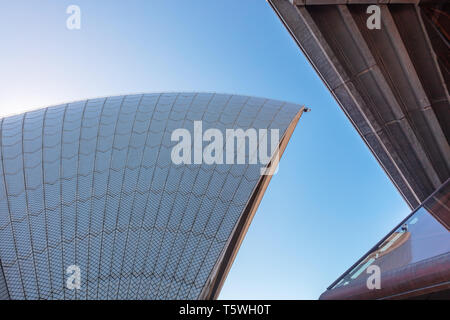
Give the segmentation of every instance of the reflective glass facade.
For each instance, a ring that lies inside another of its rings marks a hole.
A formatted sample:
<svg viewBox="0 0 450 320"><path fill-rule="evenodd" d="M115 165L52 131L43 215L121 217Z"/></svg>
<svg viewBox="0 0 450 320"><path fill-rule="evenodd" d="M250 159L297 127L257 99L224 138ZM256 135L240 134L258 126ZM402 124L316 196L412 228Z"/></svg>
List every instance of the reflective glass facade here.
<svg viewBox="0 0 450 320"><path fill-rule="evenodd" d="M447 225L440 222L441 218L450 217L450 179L442 187L390 234L378 245L374 248L354 267L345 274L331 289L361 284L361 286L365 286L367 278L372 274L366 272L369 266L374 265L380 267L381 279L387 274L392 274L396 272L402 273L409 266L416 265L420 262L435 259L441 256L448 256L450 252L450 233Z"/></svg>
<svg viewBox="0 0 450 320"><path fill-rule="evenodd" d="M281 138L301 108L297 105L259 98L207 93L168 93L111 97L71 103L1 119L0 138L0 298L23 299L194 299L198 298L226 246L236 224L261 178L260 165L238 164L208 164L176 165L171 160L171 151L176 142L171 141L171 132L180 127L193 132L193 121L202 121L204 130L215 127L223 132L229 128L279 129ZM79 290L66 288L67 268L72 265L80 266L81 285Z"/></svg>

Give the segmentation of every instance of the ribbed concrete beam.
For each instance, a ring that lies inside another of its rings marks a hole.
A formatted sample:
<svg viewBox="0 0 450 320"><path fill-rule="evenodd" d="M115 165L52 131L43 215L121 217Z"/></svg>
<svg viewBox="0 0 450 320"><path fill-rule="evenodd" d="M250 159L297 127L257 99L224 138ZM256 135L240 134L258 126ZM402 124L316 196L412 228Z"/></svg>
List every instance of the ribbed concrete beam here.
<svg viewBox="0 0 450 320"><path fill-rule="evenodd" d="M437 2L441 0L288 0L293 4L298 6L313 5L328 5L351 4L368 4L366 5L375 4L411 4L430 3Z"/></svg>
<svg viewBox="0 0 450 320"><path fill-rule="evenodd" d="M413 4L417 4L425 2L435 2L439 0L288 0L293 4L298 6L313 5L326 5L349 4L403 4L408 3Z"/></svg>
<svg viewBox="0 0 450 320"><path fill-rule="evenodd" d="M338 6L342 12L348 13L349 8L357 8L351 12L354 19L345 16L344 21L350 26L355 26L351 21L355 21L358 27L357 29L350 29L350 33L355 35L360 32L365 39L359 39L361 45L368 44L371 54L370 60L375 59L377 66L381 72L381 77L377 79L389 87L379 92L373 89L367 88L371 94L379 94L390 97L388 105L374 106L379 109L385 108L387 112L392 111L400 117L396 119L382 118L376 120L385 127L395 127L397 122L401 125L401 129L406 137L406 141L401 140L399 136L393 135L391 140L394 145L398 144L395 150L407 165L407 168L420 185L429 181L431 185L429 191L430 193L441 185L449 175L449 169L450 149L417 74L387 6L383 5L381 9L382 25L381 29L374 32L366 27L366 21L367 15L361 6ZM421 177L416 174L423 170L426 176Z"/></svg>
<svg viewBox="0 0 450 320"><path fill-rule="evenodd" d="M394 20L406 49L428 98L432 108L439 122L448 143L450 142L450 114L449 110L450 106L450 98L446 84L438 62L437 56L434 51L422 17L420 7L414 6L395 6L390 8Z"/></svg>
<svg viewBox="0 0 450 320"><path fill-rule="evenodd" d="M312 7L308 10L339 61L346 71L357 91L361 95L363 102L360 106L372 125L376 135L380 138L395 161L403 175L414 189L420 189L421 184L425 184L430 193L441 184L429 160L423 153L421 146L402 109L399 104L391 86L381 70L382 66L372 53L361 32L346 5L334 6ZM418 198L426 197L426 194L418 194Z"/></svg>
<svg viewBox="0 0 450 320"><path fill-rule="evenodd" d="M319 75L335 97L340 106L372 152L380 164L392 181L400 191L406 202L412 207L416 207L421 202L411 187L394 160L387 150L385 145L377 133L381 127L374 127L376 123L373 116L362 111L362 107L365 103L361 96L349 78L348 73L340 63L338 59L317 25L305 7L294 7L288 1L282 0L270 0L269 2L277 13L282 21Z"/></svg>
<svg viewBox="0 0 450 320"><path fill-rule="evenodd" d="M435 188L439 187L450 175L450 148L441 126L432 107L431 100L439 107L446 107L448 114L449 106L448 94L443 86L443 80L436 63L434 63L425 37L417 38L425 35L421 31L420 21L415 13L414 6L406 5L404 6L392 6L396 9L392 14L389 6L381 6L382 28L377 32L371 32L366 27L366 15L361 9L353 11L353 16L367 44L371 47L371 51L375 58L399 105L423 150L419 150L419 159L427 166L427 158L431 163L431 168L435 171L436 176L431 172L427 172ZM404 13L413 13L406 16L409 20L395 23L394 16ZM402 27L402 34L398 31L397 26ZM414 64L409 54L414 56ZM355 7L345 6L350 9ZM410 47L407 51L406 44ZM423 63L429 68L424 68ZM431 88L432 84L437 88Z"/></svg>
<svg viewBox="0 0 450 320"><path fill-rule="evenodd" d="M404 9L394 15L400 33L406 33L405 37L402 35L411 57L420 77L423 77L422 82L429 98L433 109L437 117L448 143L450 144L450 97L449 93L450 83L450 75L447 66L450 62L448 61L449 51L449 47L433 25L430 22L420 7L414 6L414 12L417 17L418 26L413 25L409 28L405 28L408 17L411 13ZM414 31L409 31L415 27L420 27L420 30ZM397 8L392 8L391 11L397 11ZM442 59L447 57L446 64ZM426 48L422 48L422 44L426 45ZM410 39L416 40L411 43Z"/></svg>
<svg viewBox="0 0 450 320"><path fill-rule="evenodd" d="M410 206L414 208L444 182L450 176L450 149L443 128L444 115L435 113L435 109L448 114L448 95L429 39L414 5L403 5L391 6L396 10L406 9L404 14L397 17L397 12L389 10L390 6L381 5L382 30L369 30L366 25L367 15L365 5L350 5L351 1L327 1L335 5L318 5L326 2L313 1L309 7L307 1L291 3L285 0L269 0L271 4L293 37L312 64L353 124ZM400 20L410 18L409 23ZM415 25L412 29L408 30L408 25ZM427 83L428 76L434 79Z"/></svg>

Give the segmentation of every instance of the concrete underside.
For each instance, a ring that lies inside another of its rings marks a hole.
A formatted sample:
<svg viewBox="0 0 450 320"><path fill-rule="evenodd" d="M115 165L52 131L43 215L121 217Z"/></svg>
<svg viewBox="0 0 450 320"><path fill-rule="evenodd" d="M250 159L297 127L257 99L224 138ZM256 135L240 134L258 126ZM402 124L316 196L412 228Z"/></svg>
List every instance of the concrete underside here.
<svg viewBox="0 0 450 320"><path fill-rule="evenodd" d="M415 208L450 177L450 100L449 96L450 70L448 38L449 30L449 19L445 12L445 1L389 0L267 0L324 82L363 139L411 208ZM378 4L381 10L381 29L369 30L366 24L369 15L366 11L369 4Z"/></svg>

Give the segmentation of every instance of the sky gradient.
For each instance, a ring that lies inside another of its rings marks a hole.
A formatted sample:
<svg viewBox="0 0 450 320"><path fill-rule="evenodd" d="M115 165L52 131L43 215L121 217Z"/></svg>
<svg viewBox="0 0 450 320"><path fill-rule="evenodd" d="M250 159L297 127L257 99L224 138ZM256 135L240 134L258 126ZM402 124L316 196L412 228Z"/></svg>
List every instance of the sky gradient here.
<svg viewBox="0 0 450 320"><path fill-rule="evenodd" d="M192 1L133 0L123 1L91 0L14 0L0 0L0 117L42 107L89 98L145 92L185 91L231 93L257 96L303 104L313 110L302 117L281 160L279 172L273 177L221 292L220 299L316 299L340 275L406 216L410 210L349 121L265 0ZM66 25L66 9L71 3L81 7L81 30L67 30Z"/></svg>

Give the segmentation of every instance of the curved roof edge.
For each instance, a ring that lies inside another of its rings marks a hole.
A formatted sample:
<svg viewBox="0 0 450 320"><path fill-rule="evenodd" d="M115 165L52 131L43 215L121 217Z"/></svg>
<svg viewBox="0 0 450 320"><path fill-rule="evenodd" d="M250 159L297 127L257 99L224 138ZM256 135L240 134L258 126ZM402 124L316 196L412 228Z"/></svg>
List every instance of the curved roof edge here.
<svg viewBox="0 0 450 320"><path fill-rule="evenodd" d="M198 299L217 299L224 284L226 278L236 257L244 238L256 212L272 177L271 175L262 175L251 196L242 214L233 231L226 248L217 262ZM289 125L284 135L281 139L278 147L279 153L278 161L280 160L293 133L303 113L306 109L302 107ZM273 159L268 166L275 165L275 166L279 163L272 163Z"/></svg>

